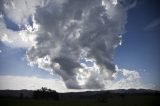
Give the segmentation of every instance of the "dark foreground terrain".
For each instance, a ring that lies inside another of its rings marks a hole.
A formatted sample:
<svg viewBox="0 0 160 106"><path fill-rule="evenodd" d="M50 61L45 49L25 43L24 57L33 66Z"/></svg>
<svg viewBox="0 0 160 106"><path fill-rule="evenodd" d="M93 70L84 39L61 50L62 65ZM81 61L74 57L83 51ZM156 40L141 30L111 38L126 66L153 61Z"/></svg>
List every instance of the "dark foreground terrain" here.
<svg viewBox="0 0 160 106"><path fill-rule="evenodd" d="M9 90L1 91L0 92L0 106L160 106L160 93L159 91L145 90L136 90L133 89L129 90L122 90L102 91L92 91L74 93L56 93L55 91L53 92L50 90L44 90L38 91L38 97L35 91L22 90L18 91ZM48 92L50 93L45 93ZM49 95L52 94L54 95Z"/></svg>

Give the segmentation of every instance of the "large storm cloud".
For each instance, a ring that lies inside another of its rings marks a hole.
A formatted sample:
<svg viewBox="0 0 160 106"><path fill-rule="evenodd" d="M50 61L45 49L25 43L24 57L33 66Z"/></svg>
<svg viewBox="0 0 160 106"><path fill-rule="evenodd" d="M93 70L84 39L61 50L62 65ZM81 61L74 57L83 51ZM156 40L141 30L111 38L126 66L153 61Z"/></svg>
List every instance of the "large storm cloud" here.
<svg viewBox="0 0 160 106"><path fill-rule="evenodd" d="M23 24L30 20L26 23L30 26L29 33L34 35L34 45L30 46L27 50L27 59L30 64L37 65L38 67L50 72L52 74L56 74L60 76L63 80L68 88L77 89L104 89L106 82L113 79L113 76L116 71L115 65L113 63L113 56L114 50L121 42L121 36L119 36L123 33L126 20L126 10L119 1L115 0L48 0L44 2L43 0L39 3L35 0L31 7L35 11L30 11L26 14L16 18L13 17L17 23ZM25 20L20 19L25 15ZM34 26L38 26L35 29ZM24 6L21 7L24 8ZM20 26L23 27L23 25Z"/></svg>

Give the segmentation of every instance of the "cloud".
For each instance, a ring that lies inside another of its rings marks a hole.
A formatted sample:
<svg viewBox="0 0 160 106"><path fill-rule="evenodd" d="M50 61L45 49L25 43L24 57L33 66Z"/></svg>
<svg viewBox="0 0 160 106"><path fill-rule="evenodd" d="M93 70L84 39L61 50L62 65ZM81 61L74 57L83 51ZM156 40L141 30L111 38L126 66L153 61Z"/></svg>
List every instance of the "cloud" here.
<svg viewBox="0 0 160 106"><path fill-rule="evenodd" d="M119 0L119 4L120 2L122 6L123 4L123 7L127 10L134 8L137 4L139 2L136 0Z"/></svg>
<svg viewBox="0 0 160 106"><path fill-rule="evenodd" d="M136 71L132 71L124 69L122 69L118 71L121 71L123 73L123 77L124 76L128 79L126 80L131 80L132 81L140 78L140 76L138 72Z"/></svg>
<svg viewBox="0 0 160 106"><path fill-rule="evenodd" d="M0 85L1 83L0 89L11 89L16 90L25 89L23 88L30 90L34 90L42 88L40 87L45 87L56 90L56 91L61 92L75 92L91 90L93 91L99 89L84 89L78 90L72 89L68 89L65 85L64 81L61 79L47 78L49 79L39 78L35 76L27 77L29 76L16 76L4 75L0 75ZM152 89L159 90L159 87L152 84L149 84L145 85L140 82L141 77L139 73L138 72L134 70L120 69L116 68L117 72L112 76L114 76L114 80L107 80L105 86L104 90L121 89L128 89L132 88L139 89L143 88L147 89ZM83 86L84 81L80 82ZM87 73L82 73L85 74Z"/></svg>
<svg viewBox="0 0 160 106"><path fill-rule="evenodd" d="M149 23L145 28L145 30L152 30L155 29L153 30L158 29L160 28L160 18L156 19Z"/></svg>
<svg viewBox="0 0 160 106"><path fill-rule="evenodd" d="M38 7L35 13L35 17L36 23L40 26L37 32L36 43L37 44L27 51L27 55L28 61L32 64L37 64L41 68L49 70L55 74L57 74L63 79L65 83L68 88L81 89L81 88L86 89L90 89L99 88L103 89L105 85L104 81L112 79L112 74L116 72L115 67L112 61L113 59L113 53L114 49L118 46L121 40L120 33L123 33L124 26L126 22L126 12L122 6L115 1L107 0L102 1L100 0L70 0L66 1L66 0L60 2L56 0L49 2L42 6ZM82 65L80 62L82 60L86 61L86 59L90 59L92 62L99 69L95 70L95 69L90 70ZM85 83L78 83L83 79ZM87 73L83 75L79 72ZM39 61L41 60L45 60L48 62ZM81 78L77 78L78 74Z"/></svg>
<svg viewBox="0 0 160 106"><path fill-rule="evenodd" d="M10 1L3 1L3 8L1 8L2 13L0 20L1 27L0 30L0 40L5 44L11 47L22 48L26 48L27 52L26 56L28 61L30 65L36 65L40 68L45 70L52 74L56 74L60 76L64 82L67 88L78 89L106 89L110 82L114 87L127 84L126 80L129 81L133 80L134 78L138 78L138 74L137 74L123 70L123 74L127 79L121 81L114 85L112 81L116 81L114 75L120 71L117 72L115 64L113 64L113 54L114 50L117 46L121 44L121 38L120 34L123 33L126 22L127 15L127 11L125 6L121 0L57 0L37 1L39 0L20 0L22 1L14 0ZM19 27L18 30L15 30L10 27L7 27L8 23L7 25L5 18L6 17ZM20 11L19 8L23 8Z"/></svg>
<svg viewBox="0 0 160 106"><path fill-rule="evenodd" d="M36 10L36 6L41 5L43 5L43 1L42 3L41 0L1 0L0 17L0 41L7 45L8 46L15 48L25 48L27 49L31 47L36 43L34 39L35 39L36 34L34 32L37 30L38 26L35 22L33 13L34 14Z"/></svg>
<svg viewBox="0 0 160 106"><path fill-rule="evenodd" d="M2 6L3 10L2 8L2 11L7 18L9 18L9 19L17 24L25 24L29 22L30 21L28 21L31 15L35 13L36 9L36 6L43 5L43 4L42 0L1 0L3 5Z"/></svg>
<svg viewBox="0 0 160 106"><path fill-rule="evenodd" d="M115 79L109 83L111 84L107 86L109 87L107 88L112 89L128 89L133 88L137 89L144 88L144 86L141 82L141 77L139 73L135 70L122 69L118 69L117 67L117 71L114 75Z"/></svg>
<svg viewBox="0 0 160 106"><path fill-rule="evenodd" d="M114 89L112 90L117 89L146 89L159 90L159 86L155 84L151 83L143 83L142 80L143 80L142 77L139 72L135 70L121 69L119 69L116 65L116 71L117 69L116 73L113 74L114 80L107 81L106 84L105 89Z"/></svg>
<svg viewBox="0 0 160 106"><path fill-rule="evenodd" d="M33 26L27 25L27 24L25 25L23 30L17 31L11 30L13 29L8 29L4 21L4 15L0 14L0 41L2 42L8 46L15 48L27 48L27 49L31 47L36 43L34 39L35 39L36 35L34 32L34 29L35 31L37 27L33 22Z"/></svg>
<svg viewBox="0 0 160 106"><path fill-rule="evenodd" d="M32 76L34 77L20 76L14 76L4 75L0 75L0 85L1 83L0 89L11 89L16 90L25 89L34 90L42 88L40 87L45 87L53 89L59 92L65 92L69 91L65 86L64 82L61 80L57 79L53 79L49 78L50 79L44 79L36 77Z"/></svg>
<svg viewBox="0 0 160 106"><path fill-rule="evenodd" d="M0 53L2 53L2 50L0 50Z"/></svg>

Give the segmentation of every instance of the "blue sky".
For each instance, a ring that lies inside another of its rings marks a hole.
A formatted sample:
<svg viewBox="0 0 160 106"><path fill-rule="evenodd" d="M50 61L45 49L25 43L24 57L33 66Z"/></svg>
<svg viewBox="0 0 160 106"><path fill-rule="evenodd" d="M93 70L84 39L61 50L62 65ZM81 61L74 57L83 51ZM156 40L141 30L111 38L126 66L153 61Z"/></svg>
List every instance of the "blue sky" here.
<svg viewBox="0 0 160 106"><path fill-rule="evenodd" d="M26 62L25 56L26 50L22 49L15 49L15 48L13 49L9 47L4 46L6 45L1 44L1 50L3 51L0 56L1 59L0 60L1 65L0 63L1 70L0 73L2 75L12 75L29 76L35 76L40 77L47 78L54 77L48 73L49 72L43 71L35 66L32 67L28 65L27 60Z"/></svg>
<svg viewBox="0 0 160 106"><path fill-rule="evenodd" d="M160 42L160 35L159 37L160 31L160 23L148 29L145 28L155 21L160 19L160 14L158 13L159 7L159 3L157 0L149 1L142 0L138 2L137 3L136 7L135 7L128 11L128 22L126 26L126 32L123 36L122 45L120 46L115 50L114 61L117 64L122 68L127 68L135 70L138 70L143 78L144 82L160 84L159 80L159 76L160 72L159 73L160 65L159 67L160 59L160 55L159 57L160 51L160 46L159 48Z"/></svg>
<svg viewBox="0 0 160 106"><path fill-rule="evenodd" d="M122 36L122 45L119 46L115 49L113 63L115 64L121 69L135 70L140 74L142 83L145 84L152 84L158 86L160 86L160 79L159 81L160 70L159 72L160 67L159 62L160 64L160 55L159 57L160 51L160 20L159 7L160 3L156 0L141 0L139 1L137 0L136 4L137 5L127 11L127 23L125 27L125 31L123 35ZM4 44L1 40L0 43L0 51L1 49L0 58L0 75L21 76L35 76L39 78L49 79L48 78L58 79L57 75L52 75L42 69L38 68L37 65L33 66L29 66L25 56L26 56L26 49L22 48L13 48ZM19 31L18 24L15 23L6 16L4 14L4 18L5 22L7 28L15 31Z"/></svg>

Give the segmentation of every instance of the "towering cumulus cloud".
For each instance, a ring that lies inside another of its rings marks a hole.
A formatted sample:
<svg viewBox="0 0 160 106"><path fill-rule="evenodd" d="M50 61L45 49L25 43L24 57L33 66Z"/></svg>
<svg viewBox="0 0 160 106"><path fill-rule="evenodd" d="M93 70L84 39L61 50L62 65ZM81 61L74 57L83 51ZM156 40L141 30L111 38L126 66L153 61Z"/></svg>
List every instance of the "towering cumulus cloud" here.
<svg viewBox="0 0 160 106"><path fill-rule="evenodd" d="M35 1L31 6L31 9L34 10L27 13L21 13L21 17L13 17L15 20L15 22L20 22L20 24L28 23L28 27L25 25L20 25L29 32L28 33L34 36L34 44L27 49L27 58L30 64L37 65L38 67L50 72L52 74L56 74L60 76L63 80L68 88L79 89L101 89L105 88L106 82L111 80L114 78L113 76L116 71L115 66L113 63L113 54L114 50L121 42L121 38L120 34L123 33L125 22L126 24L126 11L119 1L115 0L46 0L38 2L38 0L32 0ZM10 17L14 14L8 13ZM20 20L24 17L28 19ZM29 5L28 2L24 5ZM29 23L25 22L29 20Z"/></svg>

